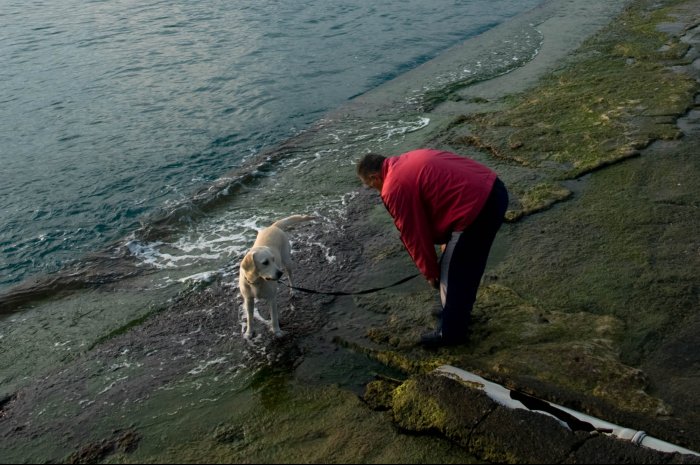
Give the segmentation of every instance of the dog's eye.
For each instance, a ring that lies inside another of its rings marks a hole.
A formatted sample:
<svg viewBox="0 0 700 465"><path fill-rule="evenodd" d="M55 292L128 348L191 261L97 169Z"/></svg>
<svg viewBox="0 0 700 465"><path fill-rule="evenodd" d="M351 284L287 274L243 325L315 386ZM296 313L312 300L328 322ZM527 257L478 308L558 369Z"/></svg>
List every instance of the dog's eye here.
<svg viewBox="0 0 700 465"><path fill-rule="evenodd" d="M269 264L269 260L266 259L261 262L263 266L264 264L265 266Z"/></svg>

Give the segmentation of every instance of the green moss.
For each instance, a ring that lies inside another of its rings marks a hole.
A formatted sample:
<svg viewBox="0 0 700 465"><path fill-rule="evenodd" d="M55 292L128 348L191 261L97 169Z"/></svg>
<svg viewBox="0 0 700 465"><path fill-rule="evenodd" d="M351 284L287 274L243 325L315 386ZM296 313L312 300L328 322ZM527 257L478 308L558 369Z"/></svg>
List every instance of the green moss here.
<svg viewBox="0 0 700 465"><path fill-rule="evenodd" d="M120 452L102 459L102 463L396 463L409 458L417 463L473 463L463 449L456 448L450 441L417 435L405 435L386 420L386 414L365 408L354 393L333 386L305 388L290 385L289 403L282 409L253 408L231 409L225 418L214 427L188 423L187 436L178 441L169 440L164 448L164 438L172 436L172 424L145 425L141 428L162 428L153 444L142 444L132 453Z"/></svg>
<svg viewBox="0 0 700 465"><path fill-rule="evenodd" d="M557 202L567 199L572 195L571 191L560 185L549 182L545 182L535 186L524 193L520 195L520 209L512 209L506 212L506 221L513 222L523 216L547 209Z"/></svg>
<svg viewBox="0 0 700 465"><path fill-rule="evenodd" d="M601 398L629 411L643 411L652 415L666 414L670 411L666 405L646 392L647 380L641 371L624 363L619 356L618 343L626 334L625 323L612 315L597 315L586 312L569 313L549 310L535 305L505 286L492 284L481 288L475 319L475 340L471 347L471 356L480 358L491 372L507 375L531 376L574 391Z"/></svg>
<svg viewBox="0 0 700 465"><path fill-rule="evenodd" d="M393 398L393 391L401 383L397 381L391 381L384 379L380 379L369 382L366 386L363 399L373 410L386 410L392 408Z"/></svg>
<svg viewBox="0 0 700 465"><path fill-rule="evenodd" d="M393 392L393 410L395 417L401 418L401 423L403 427L417 432L436 431L444 430L449 413L438 401L435 397L424 394L417 386L417 381L414 379L409 379L398 387Z"/></svg>
<svg viewBox="0 0 700 465"><path fill-rule="evenodd" d="M656 25L667 18L668 8L662 8L650 14L643 9L627 9L619 21L589 40L579 49L568 68L550 75L533 91L518 97L511 108L503 112L478 115L468 118L473 129L484 141L512 160L520 160L530 166L556 165L561 177L571 178L628 157L654 140L678 138L680 134L674 123L674 117L683 114L692 103L692 96L697 90L697 83L688 76L670 71L669 65L682 63L681 57L686 48L678 40L656 30Z"/></svg>
<svg viewBox="0 0 700 465"><path fill-rule="evenodd" d="M374 349L337 337L332 342L366 355L389 367L394 368L404 373L411 374L427 373L432 371L443 364L447 364L454 362L455 358L448 355L431 358L432 357L425 358L420 354L415 354L390 350Z"/></svg>

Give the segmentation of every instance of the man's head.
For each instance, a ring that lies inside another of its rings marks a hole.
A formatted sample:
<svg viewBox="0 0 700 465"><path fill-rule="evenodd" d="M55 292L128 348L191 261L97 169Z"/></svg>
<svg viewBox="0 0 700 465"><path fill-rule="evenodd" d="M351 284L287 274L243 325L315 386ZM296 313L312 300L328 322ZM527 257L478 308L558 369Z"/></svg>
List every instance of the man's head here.
<svg viewBox="0 0 700 465"><path fill-rule="evenodd" d="M357 165L357 175L365 185L378 190L381 191L383 185L382 170L382 165L386 158L384 156L374 153L369 153L364 155Z"/></svg>

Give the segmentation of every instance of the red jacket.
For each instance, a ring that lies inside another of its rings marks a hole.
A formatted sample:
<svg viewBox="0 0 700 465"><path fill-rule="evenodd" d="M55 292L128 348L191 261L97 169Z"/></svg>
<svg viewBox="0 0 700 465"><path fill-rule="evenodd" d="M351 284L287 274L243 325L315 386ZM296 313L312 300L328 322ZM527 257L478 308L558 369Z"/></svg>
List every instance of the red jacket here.
<svg viewBox="0 0 700 465"><path fill-rule="evenodd" d="M448 242L452 232L463 231L474 221L489 197L497 174L487 167L471 159L450 152L428 149L420 149L385 159L382 168L383 185L381 191L381 197L395 224L400 233L402 241L419 270L428 280L439 279L440 272L434 244L444 244Z"/></svg>

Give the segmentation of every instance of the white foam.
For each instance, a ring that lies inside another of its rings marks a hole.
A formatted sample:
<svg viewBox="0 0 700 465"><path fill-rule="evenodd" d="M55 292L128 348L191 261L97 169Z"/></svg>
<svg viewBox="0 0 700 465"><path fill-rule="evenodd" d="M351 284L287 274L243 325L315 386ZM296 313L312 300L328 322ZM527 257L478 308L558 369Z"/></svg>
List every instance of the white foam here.
<svg viewBox="0 0 700 465"><path fill-rule="evenodd" d="M313 242L309 244L317 246L323 250L327 262L330 263L334 263L337 258L336 256L331 253L331 249L327 246L324 244L320 242Z"/></svg>
<svg viewBox="0 0 700 465"><path fill-rule="evenodd" d="M132 238L125 244L130 254L140 260L142 264L161 269L183 270L193 266L201 268L211 264L216 266L205 271L200 271L184 277L164 278L167 282L209 282L217 276L228 277L235 274L237 269L227 269L231 262L230 258L242 257L252 244L258 231L269 225L272 220L291 214L287 212L269 212L263 215L256 215L240 218L240 210L223 216L213 218L212 222L199 224L194 228L170 243L162 241L144 242ZM357 193L348 193L333 199L324 199L324 206L327 215L343 217L349 201ZM334 253L317 237L307 237L302 241L309 246L316 246L322 249L328 262L335 261ZM324 215L314 210L313 215L323 221ZM327 221L331 226L336 221Z"/></svg>
<svg viewBox="0 0 700 465"><path fill-rule="evenodd" d="M224 357L220 357L212 360L205 361L195 368L189 371L188 373L194 375L199 374L211 366L225 363L227 359Z"/></svg>
<svg viewBox="0 0 700 465"><path fill-rule="evenodd" d="M197 282L210 282L216 276L221 273L214 271L208 271L206 272L197 273L183 278L181 278L177 281L182 282L186 282L190 281Z"/></svg>
<svg viewBox="0 0 700 465"><path fill-rule="evenodd" d="M218 223L210 225L201 225L196 229L170 243L159 241L145 243L134 239L128 241L126 245L131 255L141 260L143 264L162 269L171 269L182 268L206 262L215 261L241 254L250 246L251 230L257 231L258 218L253 217L237 221L225 219ZM201 273L179 280L184 281L191 279L207 279L211 277Z"/></svg>
<svg viewBox="0 0 700 465"><path fill-rule="evenodd" d="M384 134L379 136L377 140L381 142L387 141L397 136L401 136L405 134L417 131L429 125L430 119L426 117L420 117L415 121L407 121L401 120L384 122L376 126L372 126L371 129L378 129L385 132Z"/></svg>
<svg viewBox="0 0 700 465"><path fill-rule="evenodd" d="M369 121L358 119L346 120L346 128L335 128L325 133L326 137L325 144L335 144L346 142L343 146L342 150L332 149L321 150L314 153L318 158L321 154L336 153L342 156L337 160L341 163L345 163L352 162L347 157L343 156L347 149L355 149L358 142L361 143L371 142L382 143L390 140L398 142L407 134L421 129L427 126L430 122L429 118L422 116L417 116L416 119L398 120L393 119L385 121Z"/></svg>

